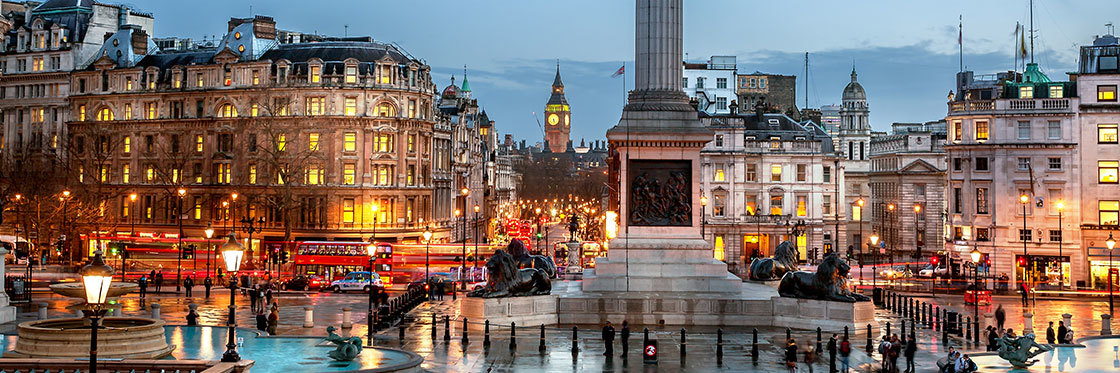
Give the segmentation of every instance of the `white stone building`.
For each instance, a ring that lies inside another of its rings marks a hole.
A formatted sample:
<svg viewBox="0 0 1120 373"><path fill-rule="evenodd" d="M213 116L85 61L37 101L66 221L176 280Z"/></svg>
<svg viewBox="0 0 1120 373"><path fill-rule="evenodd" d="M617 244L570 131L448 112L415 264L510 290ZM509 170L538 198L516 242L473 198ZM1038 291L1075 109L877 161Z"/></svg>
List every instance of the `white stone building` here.
<svg viewBox="0 0 1120 373"><path fill-rule="evenodd" d="M840 125L835 142L839 156L839 168L843 178L843 189L842 193L847 211L846 215L848 219L845 229L841 248L851 251L855 255L866 252L867 237L871 236L868 229L870 218L863 214L870 202L870 198L868 173L870 169L869 153L872 134L869 117L870 111L865 90L857 80L857 74L854 68L851 74L851 81L843 90L842 101L839 111ZM859 205L859 200L863 200L864 206Z"/></svg>
<svg viewBox="0 0 1120 373"><path fill-rule="evenodd" d="M894 123L892 134L871 138L871 167L869 178L871 198L869 204L872 231L876 232L886 244L889 261L913 261L942 249L941 234L943 230L941 212L944 208L944 182L946 167L944 147L946 135L943 122L923 123ZM893 203L894 209L889 208Z"/></svg>
<svg viewBox="0 0 1120 373"><path fill-rule="evenodd" d="M684 72L682 86L685 92L698 108L699 111L712 115L726 115L731 113L731 103L737 99L737 91L735 86L736 78L736 56L713 56L705 63L684 63Z"/></svg>

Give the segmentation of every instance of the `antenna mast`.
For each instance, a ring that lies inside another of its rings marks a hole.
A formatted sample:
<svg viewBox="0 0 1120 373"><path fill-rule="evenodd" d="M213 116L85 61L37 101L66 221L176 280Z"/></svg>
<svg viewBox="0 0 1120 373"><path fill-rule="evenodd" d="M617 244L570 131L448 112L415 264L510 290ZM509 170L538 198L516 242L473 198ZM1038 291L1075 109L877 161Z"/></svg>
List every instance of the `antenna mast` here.
<svg viewBox="0 0 1120 373"><path fill-rule="evenodd" d="M804 100L804 104L803 108L808 108L808 88L809 82L808 84L809 64L809 54L807 51L805 54L805 67L804 65L805 71L805 79L804 86L805 84Z"/></svg>
<svg viewBox="0 0 1120 373"><path fill-rule="evenodd" d="M1034 48L1035 30L1033 26L1033 0L1030 0L1030 47L1031 63L1034 63Z"/></svg>

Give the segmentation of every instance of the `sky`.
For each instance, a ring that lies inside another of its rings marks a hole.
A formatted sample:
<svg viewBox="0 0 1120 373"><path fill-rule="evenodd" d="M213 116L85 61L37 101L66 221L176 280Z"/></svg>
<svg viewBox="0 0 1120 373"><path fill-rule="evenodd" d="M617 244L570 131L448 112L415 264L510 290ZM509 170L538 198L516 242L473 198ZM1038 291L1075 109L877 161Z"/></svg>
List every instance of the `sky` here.
<svg viewBox="0 0 1120 373"><path fill-rule="evenodd" d="M454 77L459 84L465 69L474 95L500 131L533 144L544 137L538 122L549 94L558 61L572 112L573 141L601 139L620 117L624 96L623 79L609 76L623 64L632 69L634 54L634 0L423 0L401 1L363 0L194 0L190 1L132 0L137 9L155 14L155 37L221 37L229 18L254 14L274 16L280 29L331 35L370 36L379 41L394 42L432 67L434 80L441 89ZM1014 32L1017 22L1029 23L1029 0L948 0L926 1L868 0L851 1L817 0L758 1L752 0L688 0L684 10L684 51L689 62L703 62L713 55L736 55L740 73L762 72L797 76L797 105L815 107L838 102L854 65L868 96L873 130L887 131L893 122L918 122L943 119L947 93L954 88L954 75L959 69L958 26L962 24L964 68L984 75L1013 69L1017 38ZM1105 23L1120 21L1120 0L1036 0L1034 10L1035 60L1053 80L1065 80L1065 73L1075 70L1078 46L1091 44L1094 36L1106 33ZM804 54L809 53L808 89L806 89ZM631 76L624 87L633 88Z"/></svg>

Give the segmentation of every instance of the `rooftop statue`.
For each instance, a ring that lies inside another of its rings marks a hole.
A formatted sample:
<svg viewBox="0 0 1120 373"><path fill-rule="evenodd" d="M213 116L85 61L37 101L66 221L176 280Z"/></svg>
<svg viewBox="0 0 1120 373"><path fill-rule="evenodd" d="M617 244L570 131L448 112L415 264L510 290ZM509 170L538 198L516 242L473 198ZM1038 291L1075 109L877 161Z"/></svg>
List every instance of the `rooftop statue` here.
<svg viewBox="0 0 1120 373"><path fill-rule="evenodd" d="M783 297L802 298L851 303L868 301L871 299L863 295L851 292L847 284L847 280L851 267L834 253L828 253L818 266L816 272L798 271L786 272L780 281L778 289L779 295Z"/></svg>
<svg viewBox="0 0 1120 373"><path fill-rule="evenodd" d="M764 281L779 280L786 272L796 271L799 269L797 264L798 252L796 247L788 241L784 241L778 245L772 258L761 258L753 260L750 265L749 272L749 279L756 281Z"/></svg>

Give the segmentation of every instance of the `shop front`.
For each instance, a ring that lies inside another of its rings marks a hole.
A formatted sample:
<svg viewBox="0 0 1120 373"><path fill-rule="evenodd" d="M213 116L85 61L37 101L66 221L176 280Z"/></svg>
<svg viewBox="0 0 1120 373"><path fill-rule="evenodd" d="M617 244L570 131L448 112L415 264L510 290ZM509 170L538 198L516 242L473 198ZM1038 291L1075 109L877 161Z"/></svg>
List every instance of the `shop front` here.
<svg viewBox="0 0 1120 373"><path fill-rule="evenodd" d="M1109 250L1103 247L1088 247L1089 259L1089 269L1090 273L1089 280L1091 288L1097 290L1108 290L1109 272L1113 273L1111 277L1114 289L1120 288L1120 255L1113 253L1110 261Z"/></svg>
<svg viewBox="0 0 1120 373"><path fill-rule="evenodd" d="M1048 286L1056 288L1060 286L1069 287L1071 275L1070 272L1070 258L1066 256L1036 255L1016 255L1016 278L1021 278L1026 279L1035 286Z"/></svg>

